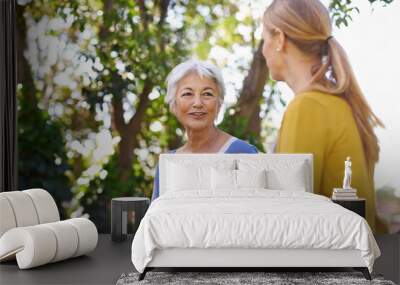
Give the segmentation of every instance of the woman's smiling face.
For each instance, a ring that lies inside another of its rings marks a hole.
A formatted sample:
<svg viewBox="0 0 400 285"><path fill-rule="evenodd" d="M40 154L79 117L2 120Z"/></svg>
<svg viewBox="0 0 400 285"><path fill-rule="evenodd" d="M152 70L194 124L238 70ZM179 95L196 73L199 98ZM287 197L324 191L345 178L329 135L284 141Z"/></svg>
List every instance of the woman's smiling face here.
<svg viewBox="0 0 400 285"><path fill-rule="evenodd" d="M177 85L176 97L173 110L177 118L184 127L193 130L200 130L206 128L212 127L219 111L220 106L218 85L214 80L205 76L201 77L196 72L191 72L180 80Z"/></svg>

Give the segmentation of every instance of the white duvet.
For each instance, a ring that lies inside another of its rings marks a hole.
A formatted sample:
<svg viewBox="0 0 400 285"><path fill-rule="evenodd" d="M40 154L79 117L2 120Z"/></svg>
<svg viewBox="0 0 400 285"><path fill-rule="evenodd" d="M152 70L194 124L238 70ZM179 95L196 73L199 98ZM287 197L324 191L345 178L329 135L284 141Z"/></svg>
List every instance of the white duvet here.
<svg viewBox="0 0 400 285"><path fill-rule="evenodd" d="M132 261L136 269L141 273L152 258L155 249L175 248L256 248L347 249L359 249L367 267L371 273L374 261L381 254L366 220L354 213L332 202L326 197L305 192L252 189L229 192L223 192L208 194L204 192L200 194L196 191L187 191L167 193L154 201L141 222L132 244Z"/></svg>

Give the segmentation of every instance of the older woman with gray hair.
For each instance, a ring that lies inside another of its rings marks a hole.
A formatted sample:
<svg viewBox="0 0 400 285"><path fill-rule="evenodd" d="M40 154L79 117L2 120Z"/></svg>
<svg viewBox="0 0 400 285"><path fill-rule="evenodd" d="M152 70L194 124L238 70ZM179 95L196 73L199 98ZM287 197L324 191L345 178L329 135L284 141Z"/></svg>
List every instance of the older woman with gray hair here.
<svg viewBox="0 0 400 285"><path fill-rule="evenodd" d="M210 63L196 60L188 60L176 66L170 73L167 78L167 94L165 100L169 105L171 112L175 115L186 131L187 139L186 143L179 148L170 152L171 153L258 153L256 147L225 132L217 128L214 123L224 99L225 89L223 78L219 69ZM159 195L159 171L157 167L153 191L152 200L156 199Z"/></svg>

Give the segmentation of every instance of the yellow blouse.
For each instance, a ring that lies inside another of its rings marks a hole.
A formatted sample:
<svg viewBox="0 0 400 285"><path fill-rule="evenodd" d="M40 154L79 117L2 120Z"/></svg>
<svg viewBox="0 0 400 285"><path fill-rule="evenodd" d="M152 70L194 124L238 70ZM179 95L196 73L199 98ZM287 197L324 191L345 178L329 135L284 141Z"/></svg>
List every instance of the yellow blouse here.
<svg viewBox="0 0 400 285"><path fill-rule="evenodd" d="M351 109L345 100L337 96L320 92L305 92L297 95L289 104L283 118L276 149L280 153L312 153L314 157L314 193L330 197L334 187L342 188L344 173L344 164L346 157L350 156L352 161L352 175L351 186L357 189L357 196L366 199L366 218L372 230L375 230L375 193L373 183L373 169L368 169L367 163L364 154L362 143Z"/></svg>

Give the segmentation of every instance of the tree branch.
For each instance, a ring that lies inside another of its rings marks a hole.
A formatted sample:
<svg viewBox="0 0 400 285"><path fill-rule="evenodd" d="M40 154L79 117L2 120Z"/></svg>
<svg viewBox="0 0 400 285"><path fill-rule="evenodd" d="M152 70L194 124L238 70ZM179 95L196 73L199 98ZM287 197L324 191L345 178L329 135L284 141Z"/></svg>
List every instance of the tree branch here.
<svg viewBox="0 0 400 285"><path fill-rule="evenodd" d="M113 116L115 127L117 130L119 134L125 133L124 132L126 128L126 124L125 124L123 115L124 113L122 101L120 97L116 97L115 94L112 99L113 112Z"/></svg>
<svg viewBox="0 0 400 285"><path fill-rule="evenodd" d="M170 0L160 0L159 5L160 14L160 18L158 24L159 27L163 26L164 23L167 15L168 13L168 9L170 2Z"/></svg>
<svg viewBox="0 0 400 285"><path fill-rule="evenodd" d="M263 41L261 41L255 53L254 54L250 69L244 81L243 85L237 105L238 114L237 115L243 118L248 118L245 135L247 136L251 134L258 136L260 135L261 127L261 119L259 114L260 110L260 101L263 95L264 88L269 74L265 59L262 53Z"/></svg>
<svg viewBox="0 0 400 285"><path fill-rule="evenodd" d="M103 11L104 9L103 23L101 27L100 26L99 36L100 40L105 40L108 36L110 32L109 29L109 25L107 25L107 22L110 17L111 17L110 14L112 12L113 6L113 0L103 0Z"/></svg>
<svg viewBox="0 0 400 285"><path fill-rule="evenodd" d="M153 85L151 81L147 79L145 82L143 89L139 97L139 102L136 111L134 115L130 120L128 124L128 130L136 135L140 130L140 124L142 121L149 102L149 95L153 88Z"/></svg>
<svg viewBox="0 0 400 285"><path fill-rule="evenodd" d="M145 30L148 28L148 24L151 19L150 20L150 15L148 13L147 8L145 4L145 0L139 0L137 1L140 11L140 16L142 20L143 26Z"/></svg>
<svg viewBox="0 0 400 285"><path fill-rule="evenodd" d="M253 112L254 108L259 102L259 100L262 96L265 84L267 80L268 76L268 70L265 59L262 54L263 41L261 41L256 52L254 54L250 69L244 81L243 85L238 102L239 110L241 116L249 117Z"/></svg>

